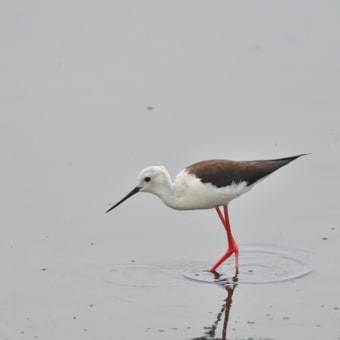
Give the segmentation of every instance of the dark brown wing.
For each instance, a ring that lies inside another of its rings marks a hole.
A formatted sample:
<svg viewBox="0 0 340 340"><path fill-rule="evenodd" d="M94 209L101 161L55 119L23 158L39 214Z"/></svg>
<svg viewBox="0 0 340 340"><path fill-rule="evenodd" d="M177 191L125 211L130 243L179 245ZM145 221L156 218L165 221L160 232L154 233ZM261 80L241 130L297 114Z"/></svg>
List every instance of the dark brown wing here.
<svg viewBox="0 0 340 340"><path fill-rule="evenodd" d="M203 161L193 164L186 168L189 173L194 175L200 179L202 183L210 183L218 187L223 187L231 185L233 183L245 182L250 185L256 182L299 157L306 154L302 154L300 155L279 159L269 160L241 161L223 160L211 160Z"/></svg>

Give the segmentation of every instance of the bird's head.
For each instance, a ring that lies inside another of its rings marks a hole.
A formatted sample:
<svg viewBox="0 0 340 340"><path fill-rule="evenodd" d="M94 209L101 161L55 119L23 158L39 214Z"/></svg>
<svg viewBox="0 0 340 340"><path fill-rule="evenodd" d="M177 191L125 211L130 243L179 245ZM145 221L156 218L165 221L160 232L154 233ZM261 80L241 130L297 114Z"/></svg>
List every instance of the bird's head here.
<svg viewBox="0 0 340 340"><path fill-rule="evenodd" d="M139 173L138 178L138 185L137 185L140 189L139 191L143 192L147 192L156 194L160 191L158 190L163 187L165 183L169 181L169 177L168 173L164 167L162 166L150 166L145 168Z"/></svg>
<svg viewBox="0 0 340 340"><path fill-rule="evenodd" d="M150 166L145 168L139 173L137 182L137 186L131 191L123 198L109 209L106 212L110 211L138 192L149 192L161 197L163 191L167 184L171 182L170 177L165 167L161 166Z"/></svg>

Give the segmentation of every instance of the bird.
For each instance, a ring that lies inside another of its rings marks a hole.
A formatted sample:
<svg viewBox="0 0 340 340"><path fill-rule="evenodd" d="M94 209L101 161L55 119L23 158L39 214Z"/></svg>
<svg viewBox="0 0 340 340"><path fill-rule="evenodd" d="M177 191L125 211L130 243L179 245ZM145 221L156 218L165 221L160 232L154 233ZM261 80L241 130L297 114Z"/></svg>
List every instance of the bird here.
<svg viewBox="0 0 340 340"><path fill-rule="evenodd" d="M228 208L229 203L234 199L248 192L258 183L275 171L307 153L297 155L283 158L245 161L238 161L222 159L216 159L200 161L188 166L179 172L173 182L165 166L149 166L143 169L139 174L137 180L137 186L133 189L125 196L105 212L107 213L114 209L126 200L139 192L145 192L153 194L157 196L169 207L178 210L186 210L215 209L223 225L227 235L228 247L225 253L208 271L216 273L219 266L228 259L231 255L235 254L235 266L237 273L239 269L239 247L232 233Z"/></svg>

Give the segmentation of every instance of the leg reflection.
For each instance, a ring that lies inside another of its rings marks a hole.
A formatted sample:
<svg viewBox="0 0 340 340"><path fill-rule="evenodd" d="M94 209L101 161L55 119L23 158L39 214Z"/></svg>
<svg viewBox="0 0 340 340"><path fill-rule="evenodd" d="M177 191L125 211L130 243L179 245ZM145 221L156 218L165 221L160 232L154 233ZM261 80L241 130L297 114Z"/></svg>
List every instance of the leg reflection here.
<svg viewBox="0 0 340 340"><path fill-rule="evenodd" d="M236 270L234 276L230 279L220 279L221 275L215 271L214 274L216 283L226 289L227 295L221 308L216 317L216 319L211 326L205 327L206 331L203 337L195 338L191 340L207 340L216 339L227 340L227 332L229 320L230 313L232 304L232 300L234 292L238 284L238 270ZM223 319L222 332L222 338L216 337L216 331L219 324Z"/></svg>

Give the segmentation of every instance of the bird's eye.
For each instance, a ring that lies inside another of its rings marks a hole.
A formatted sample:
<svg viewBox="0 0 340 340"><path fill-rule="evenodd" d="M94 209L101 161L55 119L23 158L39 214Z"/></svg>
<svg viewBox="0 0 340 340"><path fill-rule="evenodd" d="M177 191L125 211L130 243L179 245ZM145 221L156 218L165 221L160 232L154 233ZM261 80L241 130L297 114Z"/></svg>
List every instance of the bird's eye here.
<svg viewBox="0 0 340 340"><path fill-rule="evenodd" d="M151 181L151 177L146 177L144 178L145 182L150 182Z"/></svg>

